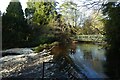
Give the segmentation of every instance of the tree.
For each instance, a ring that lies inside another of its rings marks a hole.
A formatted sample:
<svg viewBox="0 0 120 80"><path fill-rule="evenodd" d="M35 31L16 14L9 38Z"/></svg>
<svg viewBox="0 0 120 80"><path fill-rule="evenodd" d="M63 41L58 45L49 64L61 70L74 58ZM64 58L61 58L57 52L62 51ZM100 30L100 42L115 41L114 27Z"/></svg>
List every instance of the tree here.
<svg viewBox="0 0 120 80"><path fill-rule="evenodd" d="M60 36L62 40L64 38L60 35L64 35L65 30L64 26L65 28L65 25L62 20L62 15L57 12L56 8L57 2L47 2L44 0L40 2L34 2L34 0L29 0L29 2L27 4L28 6L26 10L26 14L29 19L28 18L28 22L32 23L33 30L34 29L36 25L36 27L38 30L39 31L35 34L38 35L36 40L38 40L39 44L42 43L47 43L53 41L63 41L58 39L60 39Z"/></svg>
<svg viewBox="0 0 120 80"><path fill-rule="evenodd" d="M26 9L26 13L27 17L31 17L33 19L31 19L34 24L40 25L44 25L48 24L51 19L53 19L56 14L56 8L55 10L56 4L55 2L45 2L44 0L41 2L34 2L34 0L29 0L28 4L27 2L28 7Z"/></svg>
<svg viewBox="0 0 120 80"><path fill-rule="evenodd" d="M82 28L81 27L82 31L82 34L89 35L90 34L94 34L94 32L92 28L91 29L92 23L92 22L91 18L87 18L89 19L86 19Z"/></svg>
<svg viewBox="0 0 120 80"><path fill-rule="evenodd" d="M27 4L27 9L26 7L25 12L28 24L30 25L28 26L31 26L33 30L33 35L37 36L33 39L36 41L33 41L39 43L37 44L50 43L52 41L53 41L54 34L52 34L52 29L50 29L55 27L54 23L57 16L56 6L56 2L48 2L44 1L44 0L40 2L36 2L33 0L29 0L29 2Z"/></svg>
<svg viewBox="0 0 120 80"><path fill-rule="evenodd" d="M109 2L104 5L103 6L103 13L106 17L105 18L106 21L105 26L106 36L108 45L107 48L108 46L107 53L107 73L109 77L113 78L117 79L116 80L120 78L120 61L119 63L120 57L119 59L120 55L120 44L119 46L120 42L120 30L119 32L120 26L120 21L119 23L120 15L120 3L118 2Z"/></svg>
<svg viewBox="0 0 120 80"><path fill-rule="evenodd" d="M0 10L0 15L1 17L2 13Z"/></svg>
<svg viewBox="0 0 120 80"><path fill-rule="evenodd" d="M84 21L84 26L81 28L83 29L82 33L85 34L101 34L101 35L105 34L104 27L104 23L103 16L100 10L98 14L96 10L94 10L92 14L88 17L89 18Z"/></svg>
<svg viewBox="0 0 120 80"><path fill-rule="evenodd" d="M72 2L65 2L60 6L61 8L61 12L60 10L61 13L64 17L65 21L67 24L71 24L73 26L77 26L77 22L79 17L78 7L76 3Z"/></svg>
<svg viewBox="0 0 120 80"><path fill-rule="evenodd" d="M90 17L91 19L92 24L91 22L92 25L93 26L91 26L93 30L95 33L96 34L103 34L101 35L105 34L104 27L104 21L101 9L99 12L95 10L94 10Z"/></svg>
<svg viewBox="0 0 120 80"><path fill-rule="evenodd" d="M2 35L3 39L2 37L3 41L2 39L3 44L3 48L18 47L24 46L23 45L27 38L27 33L28 35L27 30L27 26L24 18L24 14L22 8L21 3L17 0L17 2L11 2L15 0L11 0L11 1L8 6L6 10L6 14L5 12L2 17L3 17L3 25L2 23L3 29L2 27L3 31L2 30L3 35L2 33L3 37Z"/></svg>
<svg viewBox="0 0 120 80"><path fill-rule="evenodd" d="M65 27L65 31L66 29L68 33L72 36L76 34L77 32L77 28L80 24L80 20L79 22L80 18L80 15L81 17L79 10L78 9L78 5L75 3L71 1L69 1L71 2L67 1L65 2L60 6L61 8L60 12L61 12L63 19L64 23L65 21L66 26Z"/></svg>

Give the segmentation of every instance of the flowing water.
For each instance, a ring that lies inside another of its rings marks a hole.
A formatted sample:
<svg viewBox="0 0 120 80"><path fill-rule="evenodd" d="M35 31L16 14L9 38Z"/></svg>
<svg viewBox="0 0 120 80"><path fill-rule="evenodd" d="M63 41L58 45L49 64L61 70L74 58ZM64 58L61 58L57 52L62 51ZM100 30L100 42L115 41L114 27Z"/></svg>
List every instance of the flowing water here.
<svg viewBox="0 0 120 80"><path fill-rule="evenodd" d="M54 52L54 59L58 60L57 61L61 58L65 58L63 57L68 56L70 57L72 61L78 69L76 70L79 70L78 73L79 71L84 74L89 78L106 78L105 71L104 73L105 69L106 58L105 55L105 49L100 46L96 44L80 43L79 45L78 43L76 44L74 43L66 47L64 46L58 46L54 48L52 52Z"/></svg>
<svg viewBox="0 0 120 80"><path fill-rule="evenodd" d="M82 72L83 73L89 78L104 78L106 77L104 73L105 67L104 69L105 65L104 67L106 61L105 52L105 51L101 46L93 44L87 44L83 43L85 44L78 44L75 46L73 53L72 51L70 55L69 53L69 55L75 64Z"/></svg>

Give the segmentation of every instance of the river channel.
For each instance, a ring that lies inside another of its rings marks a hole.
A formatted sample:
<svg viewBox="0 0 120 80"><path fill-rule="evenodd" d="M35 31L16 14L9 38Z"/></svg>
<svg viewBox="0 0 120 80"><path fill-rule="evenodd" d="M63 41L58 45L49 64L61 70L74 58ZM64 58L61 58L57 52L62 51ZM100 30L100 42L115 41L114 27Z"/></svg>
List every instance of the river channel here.
<svg viewBox="0 0 120 80"><path fill-rule="evenodd" d="M86 78L106 78L105 71L105 62L106 64L105 49L101 46L96 44L88 43L74 43L70 45L66 47L67 46L56 46L52 51L53 55L54 53L54 58L57 62L58 61L62 58L65 58L65 56L68 56L72 61L77 68L77 72L79 73L79 72L85 75L86 76L88 77Z"/></svg>

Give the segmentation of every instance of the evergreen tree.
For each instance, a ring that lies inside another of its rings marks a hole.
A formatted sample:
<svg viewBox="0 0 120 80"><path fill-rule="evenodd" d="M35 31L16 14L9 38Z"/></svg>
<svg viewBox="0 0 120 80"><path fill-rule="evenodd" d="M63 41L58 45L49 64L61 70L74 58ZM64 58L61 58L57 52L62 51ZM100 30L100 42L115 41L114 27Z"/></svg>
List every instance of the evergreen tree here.
<svg viewBox="0 0 120 80"><path fill-rule="evenodd" d="M2 27L3 25L2 30L3 28L2 33L2 37L3 41L2 39L3 44L3 48L17 47L21 47L26 39L27 35L26 37L27 33L27 27L25 22L24 15L22 8L21 3L17 0L17 2L13 2L13 0L11 0L11 1L8 6L6 10L6 13L4 13L2 19L3 17Z"/></svg>

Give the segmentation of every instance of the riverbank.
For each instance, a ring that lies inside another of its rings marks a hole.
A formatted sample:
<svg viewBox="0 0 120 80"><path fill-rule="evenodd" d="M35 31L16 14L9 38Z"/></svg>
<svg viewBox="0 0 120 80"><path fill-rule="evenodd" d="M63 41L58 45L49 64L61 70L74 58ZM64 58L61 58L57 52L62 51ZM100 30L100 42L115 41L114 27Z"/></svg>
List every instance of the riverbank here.
<svg viewBox="0 0 120 80"><path fill-rule="evenodd" d="M19 76L23 76L34 73L41 74L42 64L43 62L47 62L53 59L53 55L48 54L50 53L50 52L44 49L44 50L38 53L32 53L19 55L11 56L7 56L0 58L0 64L2 65L2 69L0 71L1 76L2 74L2 78L8 78L13 76L14 77ZM36 76L27 76L28 78L30 77L34 77ZM36 77L41 77L42 76L38 76Z"/></svg>
<svg viewBox="0 0 120 80"><path fill-rule="evenodd" d="M10 56L17 55L25 54L34 53L38 53L44 50L45 49L50 51L53 47L59 44L59 42L54 42L50 44L40 44L39 46L31 48L13 48L5 50L0 51L1 54L2 52L2 57L12 55Z"/></svg>
<svg viewBox="0 0 120 80"><path fill-rule="evenodd" d="M73 39L72 43L85 44L92 44L102 46L102 48L107 49L108 44L106 44L108 43L104 41L100 42L87 41L79 41L75 40L75 42Z"/></svg>
<svg viewBox="0 0 120 80"><path fill-rule="evenodd" d="M54 46L59 45L59 42L54 42L50 44L41 44L38 46L33 48L33 49L35 52L39 52L43 50L44 49L46 49L50 51Z"/></svg>
<svg viewBox="0 0 120 80"><path fill-rule="evenodd" d="M57 60L56 62L54 59L53 61L53 55L49 54L52 52L50 52L52 48L48 50L45 49L40 52L37 53L33 51L32 53L17 55L6 56L1 58L0 59L0 64L2 64L2 69L0 71L0 75L2 75L2 80L10 80L15 79L13 80L20 79L25 80L32 79L30 80L36 79L34 80L38 79L42 79L43 76L43 74L45 79L48 78L54 78L52 79L57 78L62 79L77 78L74 76L74 72L76 75L78 79L79 77L77 76L78 74L73 67L69 64L67 63L66 65L66 62L63 57L60 57L64 60ZM43 73L43 62L52 62L54 63L52 63L53 64L48 63L44 65L44 75ZM54 60L55 61L55 64L54 62ZM64 67L62 66L65 65ZM64 68L61 68L62 67Z"/></svg>
<svg viewBox="0 0 120 80"><path fill-rule="evenodd" d="M41 79L43 76L43 62L47 62L51 61L54 62L53 59L53 55L50 54L52 49L59 44L58 42L54 42L54 43L48 45L48 44L41 45L37 47L33 48L18 48L10 49L3 51L4 57L0 58L0 63L2 67L2 69L0 71L0 75L2 75L2 79L5 80L3 79L7 80L6 79L8 80L12 78L15 79L13 78L24 79L37 79L37 78ZM45 78L48 78L53 76L53 78L55 77L59 77L64 74L67 75L69 75L65 73L67 72L62 73L64 72L58 70L57 66L60 66L60 64L57 64L57 63L53 65L51 64L46 64L45 69L45 71L47 71L44 75L45 75ZM62 76L62 78L66 78L66 76ZM51 69L52 67L53 72L52 73L50 67ZM46 70L49 69L50 69L50 71L48 71ZM56 72L57 74L57 75L55 74ZM62 62L61 60L60 63Z"/></svg>
<svg viewBox="0 0 120 80"><path fill-rule="evenodd" d="M82 70L83 68L87 70L84 72L89 72L90 69L91 70L94 72L98 71L102 71L101 69L102 65L101 62L105 61L105 58L103 53L102 55L103 50L101 47L93 44L79 44L76 42L72 42L72 44L66 45L61 45L57 43L52 44L52 46L49 45L49 48L47 44L47 48L44 43L45 48L41 49L41 46L36 47L34 48L30 48L30 53L29 51L27 52L24 50L26 53L24 54L14 55L2 57L0 60L1 64L3 64L3 69L1 69L0 73L2 74L3 78L27 78L26 80L29 78L33 80L33 78L35 79L39 78L39 79L43 77L43 62L48 62L45 64L44 65L44 78L55 78L55 77L60 79L67 78L67 79L70 78L69 75L72 76L74 77L72 78L90 78L91 76L91 74L89 77L88 74L84 75L85 73L82 72ZM88 67L87 69L85 68L84 67L82 64L86 65ZM76 64L79 66L83 66L83 67L84 68L78 67L77 69ZM18 52L22 50L21 49L17 49ZM93 77L97 76L96 75L92 75L92 76ZM39 53L39 47L41 51ZM100 70L98 68L98 64L100 68ZM89 61L86 63L87 59ZM91 65L87 64L90 63L91 63ZM50 62L51 61L52 63L47 63ZM37 49L38 51L38 52L36 51ZM97 65L96 65L93 64L97 64ZM9 51L8 49L7 51ZM72 68L72 72L71 70ZM100 54L97 54L98 53ZM92 69L91 68L92 66ZM89 70L88 69L89 67ZM73 74L70 74L71 73Z"/></svg>

